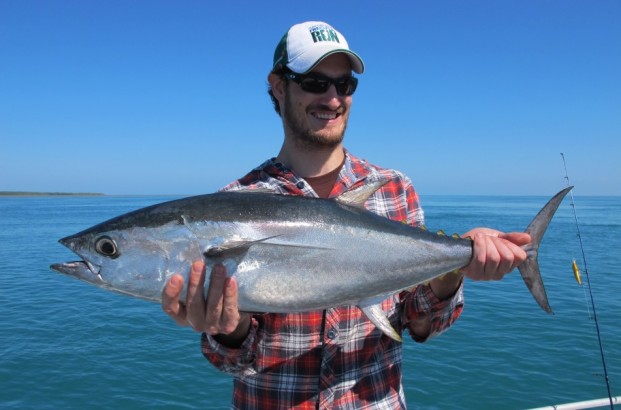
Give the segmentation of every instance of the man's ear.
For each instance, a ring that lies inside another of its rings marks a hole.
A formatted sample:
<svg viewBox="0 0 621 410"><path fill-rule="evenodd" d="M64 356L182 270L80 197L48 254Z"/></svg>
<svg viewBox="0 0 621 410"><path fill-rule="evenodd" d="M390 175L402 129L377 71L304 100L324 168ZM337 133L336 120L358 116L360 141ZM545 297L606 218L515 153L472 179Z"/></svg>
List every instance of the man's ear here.
<svg viewBox="0 0 621 410"><path fill-rule="evenodd" d="M270 85L272 92L274 96L278 101L282 103L285 95L285 86L286 86L284 78L281 76L272 72L268 76L268 81Z"/></svg>

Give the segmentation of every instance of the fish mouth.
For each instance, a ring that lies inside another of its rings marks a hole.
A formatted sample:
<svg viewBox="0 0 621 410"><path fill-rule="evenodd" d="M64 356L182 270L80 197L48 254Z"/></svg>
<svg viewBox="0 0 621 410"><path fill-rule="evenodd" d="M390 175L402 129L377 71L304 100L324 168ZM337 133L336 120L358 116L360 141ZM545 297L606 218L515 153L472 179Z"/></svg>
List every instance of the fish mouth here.
<svg viewBox="0 0 621 410"><path fill-rule="evenodd" d="M101 266L91 263L84 255L80 254L81 245L81 241L79 237L75 235L60 239L59 242L60 243L75 253L80 257L84 258L83 260L52 264L50 267L53 270L99 286L106 284L100 273L101 269Z"/></svg>
<svg viewBox="0 0 621 410"><path fill-rule="evenodd" d="M81 260L82 261L75 261L63 263L52 264L50 267L51 269L64 274L78 278L87 282L99 285L105 284L105 282L100 274L100 267L89 262Z"/></svg>

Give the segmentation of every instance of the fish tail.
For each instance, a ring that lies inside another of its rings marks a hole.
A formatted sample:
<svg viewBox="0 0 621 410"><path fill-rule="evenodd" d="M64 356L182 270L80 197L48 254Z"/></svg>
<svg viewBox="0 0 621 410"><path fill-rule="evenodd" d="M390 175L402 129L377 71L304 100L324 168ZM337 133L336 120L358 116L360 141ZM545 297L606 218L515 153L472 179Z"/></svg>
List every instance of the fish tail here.
<svg viewBox="0 0 621 410"><path fill-rule="evenodd" d="M527 253L527 259L518 268L524 281L537 303L548 313L553 313L549 303L539 268L537 257L540 243L551 220L563 199L566 195L573 187L570 186L556 194L540 211L535 217L525 231L531 236L531 243L524 249Z"/></svg>

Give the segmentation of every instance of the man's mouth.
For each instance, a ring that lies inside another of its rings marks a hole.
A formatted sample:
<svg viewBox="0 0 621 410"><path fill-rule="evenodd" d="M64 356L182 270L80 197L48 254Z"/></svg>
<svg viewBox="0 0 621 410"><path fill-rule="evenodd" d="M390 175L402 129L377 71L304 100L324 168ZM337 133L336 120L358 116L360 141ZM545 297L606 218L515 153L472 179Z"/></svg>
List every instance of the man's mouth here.
<svg viewBox="0 0 621 410"><path fill-rule="evenodd" d="M311 114L316 118L322 120L333 120L337 118L340 114L336 112L315 112Z"/></svg>

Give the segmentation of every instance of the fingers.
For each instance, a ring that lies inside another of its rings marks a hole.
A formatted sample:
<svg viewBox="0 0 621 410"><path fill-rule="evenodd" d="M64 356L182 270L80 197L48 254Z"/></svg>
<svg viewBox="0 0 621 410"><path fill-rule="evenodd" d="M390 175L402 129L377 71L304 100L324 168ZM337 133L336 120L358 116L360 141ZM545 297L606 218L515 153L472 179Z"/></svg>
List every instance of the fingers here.
<svg viewBox="0 0 621 410"><path fill-rule="evenodd" d="M205 314L205 331L212 335L219 333L224 302L224 288L226 280L226 271L222 265L215 265L211 274L209 287L207 295L207 306Z"/></svg>
<svg viewBox="0 0 621 410"><path fill-rule="evenodd" d="M205 310L204 285L205 283L205 264L201 261L197 261L192 264L188 280L188 287L186 299L186 305L187 315L186 319L189 325L197 332L202 332L204 328Z"/></svg>
<svg viewBox="0 0 621 410"><path fill-rule="evenodd" d="M224 296L222 308L221 325L222 333L228 334L235 330L240 320L240 314L237 303L238 297L238 292L237 285L234 278L228 278L225 283L224 292Z"/></svg>
<svg viewBox="0 0 621 410"><path fill-rule="evenodd" d="M462 270L465 275L474 280L500 280L508 273L524 262L527 256L525 251L520 246L530 243L530 236L525 233L504 233L487 229L474 230L469 233L474 242L473 247L473 257L470 264Z"/></svg>
<svg viewBox="0 0 621 410"><path fill-rule="evenodd" d="M205 326L205 331L210 334L228 334L234 332L240 321L241 316L238 310L238 294L237 285L234 279L227 277L225 268L221 265L216 265L212 271L208 293Z"/></svg>
<svg viewBox="0 0 621 410"><path fill-rule="evenodd" d="M510 232L508 233L501 233L498 237L505 239L510 242L518 246L528 245L531 241L531 238L529 234L524 232Z"/></svg>
<svg viewBox="0 0 621 410"><path fill-rule="evenodd" d="M184 305L180 303L179 298L183 288L183 277L177 274L172 276L165 288L162 295L162 308L166 314L168 314L178 324L182 326L187 326L186 315L186 309Z"/></svg>
<svg viewBox="0 0 621 410"><path fill-rule="evenodd" d="M235 331L242 320L249 324L249 314L242 316L238 310L238 291L235 279L227 277L226 269L221 265L215 265L211 272L207 294L207 299L205 299L204 292L206 280L206 273L204 261L197 261L192 264L188 278L187 296L185 304L179 300L183 287L183 277L177 274L172 276L162 294L162 309L181 326L191 326L196 332L205 332L212 335L221 334L229 334Z"/></svg>
<svg viewBox="0 0 621 410"><path fill-rule="evenodd" d="M179 300L183 287L183 277L178 274L173 275L163 291L162 298L162 309L178 324L182 326L191 326L197 331L202 331L201 327L204 321L205 303L203 293L205 274L205 268L203 262L196 262L192 264L188 280L188 286L186 300L185 304Z"/></svg>

